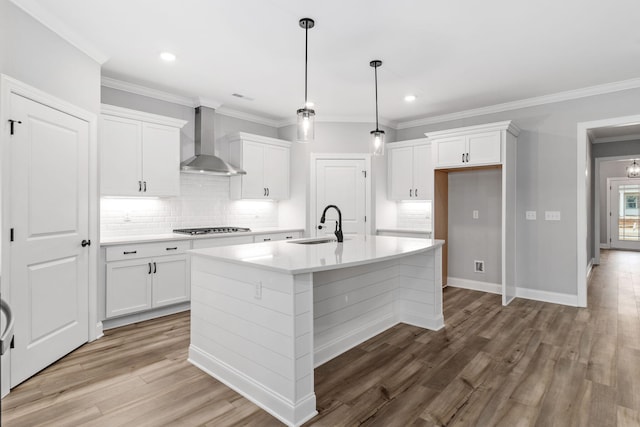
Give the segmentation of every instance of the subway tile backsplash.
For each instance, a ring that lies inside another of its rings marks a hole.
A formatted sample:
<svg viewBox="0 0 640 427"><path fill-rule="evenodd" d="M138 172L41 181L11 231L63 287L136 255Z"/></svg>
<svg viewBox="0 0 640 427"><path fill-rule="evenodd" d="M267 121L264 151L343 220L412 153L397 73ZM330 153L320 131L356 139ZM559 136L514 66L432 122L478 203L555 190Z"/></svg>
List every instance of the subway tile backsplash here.
<svg viewBox="0 0 640 427"><path fill-rule="evenodd" d="M171 233L174 228L182 228L216 226L235 226L255 228L272 227L278 226L278 202L255 200L229 200L229 177L182 173L181 178L181 196L173 198L101 198L101 236L109 237Z"/></svg>
<svg viewBox="0 0 640 427"><path fill-rule="evenodd" d="M410 201L412 202L397 202L397 226L400 228L423 229L431 229L432 207L432 201L416 202Z"/></svg>

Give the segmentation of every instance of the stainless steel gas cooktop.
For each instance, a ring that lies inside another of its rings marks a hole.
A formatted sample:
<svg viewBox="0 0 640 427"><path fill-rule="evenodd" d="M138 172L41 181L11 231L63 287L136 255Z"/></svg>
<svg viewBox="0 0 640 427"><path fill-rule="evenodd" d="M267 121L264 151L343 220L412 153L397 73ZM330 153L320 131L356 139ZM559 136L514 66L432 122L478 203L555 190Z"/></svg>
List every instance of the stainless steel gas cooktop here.
<svg viewBox="0 0 640 427"><path fill-rule="evenodd" d="M252 231L248 228L236 227L205 227L201 228L175 229L172 232L176 233L192 235L211 234L228 233L243 232L247 232Z"/></svg>

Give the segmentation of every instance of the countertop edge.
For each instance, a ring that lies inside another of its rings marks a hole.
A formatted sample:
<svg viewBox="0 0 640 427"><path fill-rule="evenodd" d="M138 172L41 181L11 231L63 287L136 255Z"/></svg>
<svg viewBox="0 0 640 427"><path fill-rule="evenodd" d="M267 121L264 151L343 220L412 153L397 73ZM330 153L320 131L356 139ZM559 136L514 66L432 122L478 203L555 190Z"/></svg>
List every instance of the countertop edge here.
<svg viewBox="0 0 640 427"><path fill-rule="evenodd" d="M395 232L406 233L425 234L432 233L432 230L426 229L419 229L397 228L376 228L377 233L378 232L380 231L385 232Z"/></svg>
<svg viewBox="0 0 640 427"><path fill-rule="evenodd" d="M108 238L104 241L99 242L102 247L132 244L149 243L167 241L189 241L201 239L222 238L259 235L275 233L298 232L304 233L304 229L300 228L278 228L276 229L259 229L255 231L243 232L196 235L195 236L182 234L143 235L137 236L126 236L115 238Z"/></svg>

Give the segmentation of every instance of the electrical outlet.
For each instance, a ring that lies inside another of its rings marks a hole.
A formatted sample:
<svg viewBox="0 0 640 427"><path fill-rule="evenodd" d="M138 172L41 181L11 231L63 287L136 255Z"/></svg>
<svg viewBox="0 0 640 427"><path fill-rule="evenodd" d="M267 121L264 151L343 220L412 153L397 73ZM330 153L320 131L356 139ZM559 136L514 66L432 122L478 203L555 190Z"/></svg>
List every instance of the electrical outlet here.
<svg viewBox="0 0 640 427"><path fill-rule="evenodd" d="M255 291L254 298L259 300L262 299L262 282L257 282L255 285Z"/></svg>
<svg viewBox="0 0 640 427"><path fill-rule="evenodd" d="M474 260L474 272L479 273L483 273L485 272L484 265L484 261L480 260Z"/></svg>
<svg viewBox="0 0 640 427"><path fill-rule="evenodd" d="M473 215L473 219L479 219L479 211L477 210L473 210L472 217Z"/></svg>
<svg viewBox="0 0 640 427"><path fill-rule="evenodd" d="M526 211L526 220L536 220L536 211Z"/></svg>
<svg viewBox="0 0 640 427"><path fill-rule="evenodd" d="M548 221L560 221L561 219L561 215L560 211L545 211L545 220Z"/></svg>

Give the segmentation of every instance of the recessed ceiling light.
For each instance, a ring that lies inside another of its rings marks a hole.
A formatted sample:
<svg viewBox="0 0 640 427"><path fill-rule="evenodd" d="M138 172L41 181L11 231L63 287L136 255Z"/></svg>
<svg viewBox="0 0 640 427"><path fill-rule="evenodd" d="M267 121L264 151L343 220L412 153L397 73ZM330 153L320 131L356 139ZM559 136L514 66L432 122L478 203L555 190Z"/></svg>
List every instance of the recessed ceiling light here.
<svg viewBox="0 0 640 427"><path fill-rule="evenodd" d="M406 95L404 98L405 101L408 102L412 102L416 100L416 96L414 95Z"/></svg>
<svg viewBox="0 0 640 427"><path fill-rule="evenodd" d="M172 62L176 60L176 56L172 53L168 52L163 52L160 54L160 58L163 60L168 62Z"/></svg>

